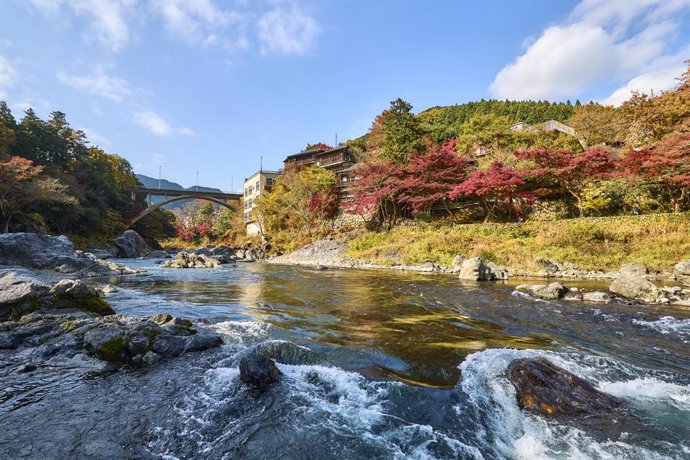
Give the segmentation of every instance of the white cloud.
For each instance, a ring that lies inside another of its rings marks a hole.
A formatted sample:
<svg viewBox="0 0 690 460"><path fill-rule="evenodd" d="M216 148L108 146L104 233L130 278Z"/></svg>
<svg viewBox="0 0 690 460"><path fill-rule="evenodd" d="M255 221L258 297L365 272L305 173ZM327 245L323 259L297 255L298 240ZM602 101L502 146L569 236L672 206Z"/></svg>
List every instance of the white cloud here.
<svg viewBox="0 0 690 460"><path fill-rule="evenodd" d="M140 111L133 114L135 121L141 126L145 128L155 135L163 137L172 135L191 136L197 135L194 131L184 126L177 128L170 125L165 119L155 112L151 111Z"/></svg>
<svg viewBox="0 0 690 460"><path fill-rule="evenodd" d="M599 83L613 80L630 79L660 70L673 52L670 45L671 40L681 25L674 19L678 12L690 6L690 0L582 0L573 11L565 24L549 26L535 41L530 41L526 51L498 73L489 89L497 98L522 99L555 99L575 96Z"/></svg>
<svg viewBox="0 0 690 460"><path fill-rule="evenodd" d="M127 81L123 79L106 75L102 70L100 70L90 75L80 76L68 75L64 73L58 73L58 79L63 83L69 86L116 101L120 101L125 97L131 94L131 90Z"/></svg>
<svg viewBox="0 0 690 460"><path fill-rule="evenodd" d="M226 11L218 8L212 0L197 0L193 1L181 0L153 0L150 5L152 11L163 19L166 29L174 36L179 37L191 44L213 45L218 44L230 45L236 41L247 42L241 38L236 40L225 37L222 31L231 25L241 25L246 19L244 15L236 11Z"/></svg>
<svg viewBox="0 0 690 460"><path fill-rule="evenodd" d="M642 74L630 80L628 83L614 91L609 97L601 102L608 105L619 105L630 97L633 91L636 91L648 94L655 92L671 89L679 84L678 78L687 69L684 65L672 66Z"/></svg>
<svg viewBox="0 0 690 460"><path fill-rule="evenodd" d="M87 35L98 40L115 52L121 51L130 40L129 16L133 14L138 0L31 0L34 8L48 15L55 15L67 11L77 17L86 19L89 25Z"/></svg>
<svg viewBox="0 0 690 460"><path fill-rule="evenodd" d="M13 86L16 81L18 74L15 68L4 57L0 56L0 99L5 99L7 95L6 91Z"/></svg>
<svg viewBox="0 0 690 460"><path fill-rule="evenodd" d="M272 53L281 54L303 54L310 48L320 32L320 28L316 20L302 11L296 4L285 7L278 7L262 15L258 21L258 32L261 45L261 53L266 54Z"/></svg>
<svg viewBox="0 0 690 460"><path fill-rule="evenodd" d="M146 111L142 112L138 112L134 113L134 118L137 123L148 130L153 134L159 136L167 136L171 134L173 130L167 122L159 115L152 111Z"/></svg>

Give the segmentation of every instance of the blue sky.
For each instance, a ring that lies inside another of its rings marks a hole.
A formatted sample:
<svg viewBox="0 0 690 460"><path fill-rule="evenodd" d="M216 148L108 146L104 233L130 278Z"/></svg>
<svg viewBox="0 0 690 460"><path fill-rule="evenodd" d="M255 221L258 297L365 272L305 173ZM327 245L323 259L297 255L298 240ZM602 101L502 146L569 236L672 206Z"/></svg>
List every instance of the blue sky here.
<svg viewBox="0 0 690 460"><path fill-rule="evenodd" d="M53 109L65 112L73 127L86 131L91 142L130 160L136 172L156 177L161 164L164 177L190 187L198 171L201 184L230 190L231 176L235 189L258 168L261 155L265 169L279 169L283 158L314 142L333 143L336 132L340 140L361 136L390 101L401 96L418 110L486 98L600 101L617 104L634 89L659 91L673 86L690 54L690 0L525 0L521 1L395 0L9 0L0 2L0 98L8 101L18 119L29 105L45 118Z"/></svg>

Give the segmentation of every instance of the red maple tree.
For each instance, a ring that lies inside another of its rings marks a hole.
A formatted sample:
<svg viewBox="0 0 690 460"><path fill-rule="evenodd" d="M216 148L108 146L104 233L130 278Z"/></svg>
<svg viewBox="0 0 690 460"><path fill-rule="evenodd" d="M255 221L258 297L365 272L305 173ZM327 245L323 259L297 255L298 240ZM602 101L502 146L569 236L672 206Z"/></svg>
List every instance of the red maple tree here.
<svg viewBox="0 0 690 460"><path fill-rule="evenodd" d="M359 214L369 218L370 223L378 224L390 229L406 211L401 199L402 190L401 186L405 176L405 171L403 167L390 161L382 162L360 163L356 168L357 185L354 195L354 201L347 207L348 212Z"/></svg>
<svg viewBox="0 0 690 460"><path fill-rule="evenodd" d="M687 203L690 193L690 133L677 133L666 136L655 148L629 152L622 161L623 171L635 178L658 184L664 188L673 204L674 212L681 212L683 204Z"/></svg>
<svg viewBox="0 0 690 460"><path fill-rule="evenodd" d="M591 183L609 177L615 168L615 163L606 151L599 149L593 149L577 155L568 149L556 148L539 148L530 150L515 152L517 159L533 161L537 167L523 172L523 177L532 179L542 186L548 188L558 187L564 190L576 199L576 203L580 217L584 216L583 199L583 191Z"/></svg>
<svg viewBox="0 0 690 460"><path fill-rule="evenodd" d="M518 193L520 187L524 186L525 182L521 177L520 172L514 169L506 167L501 162L493 162L487 170L474 172L462 183L456 186L450 193L450 198L454 200L457 196L462 196L479 199L486 212L485 222L489 220L498 207L511 214L515 211L520 213L519 204L515 199L531 200L531 195L523 193Z"/></svg>
<svg viewBox="0 0 690 460"><path fill-rule="evenodd" d="M451 191L466 179L473 163L470 159L460 156L456 153L456 141L452 140L440 146L433 147L423 154L412 157L409 164L405 169L405 177L400 185L401 191L400 199L402 203L408 204L413 214L418 214L428 210L437 205L443 205L450 215L449 204Z"/></svg>

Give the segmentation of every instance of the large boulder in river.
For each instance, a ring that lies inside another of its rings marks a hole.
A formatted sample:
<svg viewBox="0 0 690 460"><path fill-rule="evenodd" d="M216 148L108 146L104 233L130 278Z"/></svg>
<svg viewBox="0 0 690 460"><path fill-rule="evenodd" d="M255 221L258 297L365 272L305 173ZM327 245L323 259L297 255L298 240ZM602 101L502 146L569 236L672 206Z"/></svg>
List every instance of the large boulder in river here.
<svg viewBox="0 0 690 460"><path fill-rule="evenodd" d="M64 273L74 274L83 277L124 274L129 273L134 273L134 270L96 258L93 254L77 251L71 241L65 236L55 236L32 233L9 233L0 235L0 265L38 269L49 269Z"/></svg>
<svg viewBox="0 0 690 460"><path fill-rule="evenodd" d="M499 279L498 275L494 273L489 265L484 264L483 260L479 257L474 257L463 261L459 274L459 279L463 280L480 281L486 281Z"/></svg>
<svg viewBox="0 0 690 460"><path fill-rule="evenodd" d="M622 401L615 397L596 390L590 383L542 358L535 359L519 359L512 362L507 369L507 378L515 387L518 404L521 409L544 416L569 416L598 414L618 408L622 405Z"/></svg>
<svg viewBox="0 0 690 460"><path fill-rule="evenodd" d="M685 285L690 286L690 260L682 261L677 264L674 268L674 275L678 281Z"/></svg>
<svg viewBox="0 0 690 460"><path fill-rule="evenodd" d="M622 297L647 302L656 302L659 296L659 292L656 286L651 282L645 278L639 275L623 273L615 279L609 288L609 291Z"/></svg>
<svg viewBox="0 0 690 460"><path fill-rule="evenodd" d="M264 389L279 380L280 372L277 368L274 361L256 352L253 352L243 357L240 361L240 379L242 383L258 389Z"/></svg>
<svg viewBox="0 0 690 460"><path fill-rule="evenodd" d="M122 235L114 240L114 243L118 250L118 256L126 258L134 258L146 256L151 252L151 249L144 239L134 230L126 230Z"/></svg>
<svg viewBox="0 0 690 460"><path fill-rule="evenodd" d="M0 265L25 267L27 268L52 269L64 260L77 257L75 248L71 241L65 236L55 236L32 233L6 233L0 235Z"/></svg>

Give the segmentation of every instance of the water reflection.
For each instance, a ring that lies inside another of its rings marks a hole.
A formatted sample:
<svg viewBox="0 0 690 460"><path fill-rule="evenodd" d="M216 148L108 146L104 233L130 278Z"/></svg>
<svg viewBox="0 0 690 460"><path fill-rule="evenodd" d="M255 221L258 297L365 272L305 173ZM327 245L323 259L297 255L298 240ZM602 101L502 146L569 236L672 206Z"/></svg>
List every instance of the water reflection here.
<svg viewBox="0 0 690 460"><path fill-rule="evenodd" d="M155 306L163 305L178 315L213 321L248 319L271 324L276 336L317 349L337 366L370 376L394 378L418 385L448 388L456 384L460 377L458 366L468 354L490 348L547 348L565 345L597 353L619 355L633 363L647 367L688 370L690 354L686 346L671 337L634 325L633 320L643 318L654 320L670 311L656 308L620 305L597 306L580 303L545 303L512 297L512 283L497 284L459 283L454 277L354 270L334 270L320 271L303 267L246 264L218 270L173 270L150 266L147 275L116 280L126 293L112 298L114 307L128 314L150 314ZM675 310L676 317L687 318L689 313ZM127 289L147 294L138 297ZM602 283L587 283L600 288Z"/></svg>

